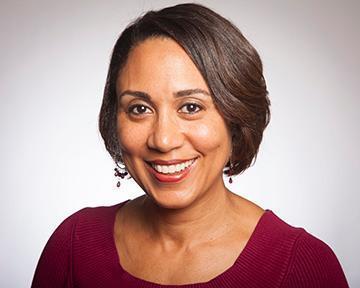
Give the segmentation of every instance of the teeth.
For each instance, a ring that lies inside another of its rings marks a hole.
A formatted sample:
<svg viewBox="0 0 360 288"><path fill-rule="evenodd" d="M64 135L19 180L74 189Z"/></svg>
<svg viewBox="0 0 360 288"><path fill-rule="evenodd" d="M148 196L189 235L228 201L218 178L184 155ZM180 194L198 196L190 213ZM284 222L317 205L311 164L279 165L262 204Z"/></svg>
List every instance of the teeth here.
<svg viewBox="0 0 360 288"><path fill-rule="evenodd" d="M196 159L192 159L192 160L185 161L185 162L174 165L163 165L151 164L154 169L160 173L166 174L170 174L179 172L185 169L191 165L192 165L195 160Z"/></svg>
<svg viewBox="0 0 360 288"><path fill-rule="evenodd" d="M162 173L168 173L169 171L169 166L164 166L160 167L162 168Z"/></svg>
<svg viewBox="0 0 360 288"><path fill-rule="evenodd" d="M169 165L168 172L169 173L174 173L176 170L177 172L176 167L175 165L171 165L170 167Z"/></svg>

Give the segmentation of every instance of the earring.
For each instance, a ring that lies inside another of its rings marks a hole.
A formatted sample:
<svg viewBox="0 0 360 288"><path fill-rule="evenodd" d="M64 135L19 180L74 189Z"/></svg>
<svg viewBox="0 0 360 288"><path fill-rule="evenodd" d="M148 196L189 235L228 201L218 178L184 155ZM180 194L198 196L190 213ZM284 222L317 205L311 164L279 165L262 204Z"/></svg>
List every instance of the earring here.
<svg viewBox="0 0 360 288"><path fill-rule="evenodd" d="M114 168L115 173L114 174L115 177L121 177L119 178L124 179L127 174L128 176L128 173L126 169L126 167L123 163L122 165L123 167L119 166L121 165L120 162L116 162L116 166L118 167ZM120 181L120 179L118 179L117 186L119 188L121 184Z"/></svg>
<svg viewBox="0 0 360 288"><path fill-rule="evenodd" d="M229 175L229 182L230 184L234 181L232 179L233 171L233 165L231 161L230 160Z"/></svg>

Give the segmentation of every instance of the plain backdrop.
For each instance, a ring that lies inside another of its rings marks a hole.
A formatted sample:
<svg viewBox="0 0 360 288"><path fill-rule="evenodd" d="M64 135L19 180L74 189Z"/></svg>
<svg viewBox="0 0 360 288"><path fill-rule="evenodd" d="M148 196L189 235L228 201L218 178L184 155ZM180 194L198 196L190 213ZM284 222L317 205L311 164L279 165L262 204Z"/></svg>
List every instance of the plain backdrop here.
<svg viewBox="0 0 360 288"><path fill-rule="evenodd" d="M86 206L111 205L143 194L133 181L124 181L118 190L113 172L114 165L106 151L97 128L97 122L111 50L118 36L128 23L148 9L156 9L182 2L180 1L12 1L0 1L0 124L1 130L0 153L0 228L0 287L29 287L40 254L48 238L65 217ZM214 1L197 1L210 7L235 23L260 53L272 103L272 120L267 128L256 164L227 186L233 191L273 211L291 225L304 227L307 231L326 242L335 252L352 287L360 287L360 256L359 201L360 141L359 124L360 8L359 1L295 1Z"/></svg>

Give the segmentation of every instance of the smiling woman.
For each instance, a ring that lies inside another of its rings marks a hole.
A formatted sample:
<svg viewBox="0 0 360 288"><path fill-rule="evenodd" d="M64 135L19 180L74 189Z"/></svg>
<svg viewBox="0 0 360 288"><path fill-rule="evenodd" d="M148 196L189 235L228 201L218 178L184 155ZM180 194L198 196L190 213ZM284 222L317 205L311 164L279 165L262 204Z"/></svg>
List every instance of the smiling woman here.
<svg viewBox="0 0 360 288"><path fill-rule="evenodd" d="M215 106L206 83L201 74L189 57L179 44L169 38L158 38L154 37L143 41L134 48L129 55L126 63L119 74L116 85L118 98L117 121L117 132L122 160L134 179L147 193L157 205L168 208L183 208L196 203L198 199L212 197L213 190L220 194L225 193L225 187L221 175L221 171L229 160L229 156L231 152L231 132ZM182 163L187 167L176 166Z"/></svg>
<svg viewBox="0 0 360 288"><path fill-rule="evenodd" d="M280 219L270 210L266 210L230 191L224 184L223 174L230 176L239 174L249 167L255 158L262 138L262 134L269 121L269 102L260 57L238 29L227 20L209 9L197 4L183 4L156 11L150 11L132 24L122 33L114 48L108 74L100 116L100 129L107 149L119 168L117 175L122 177L128 173L146 193L142 196L110 207L87 208L79 211L65 220L52 235L41 256L33 281L33 287L150 287L255 287L348 287L345 276L335 255L327 245L301 228L292 227Z"/></svg>

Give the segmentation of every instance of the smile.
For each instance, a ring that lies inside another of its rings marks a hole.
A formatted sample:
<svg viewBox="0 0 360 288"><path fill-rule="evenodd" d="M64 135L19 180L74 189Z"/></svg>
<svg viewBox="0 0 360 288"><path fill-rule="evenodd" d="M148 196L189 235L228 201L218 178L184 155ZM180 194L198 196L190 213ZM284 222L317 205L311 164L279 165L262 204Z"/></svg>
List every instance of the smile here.
<svg viewBox="0 0 360 288"><path fill-rule="evenodd" d="M145 165L149 171L158 181L163 182L179 182L185 178L189 173L195 165L196 161L198 157L180 163L168 165L158 164L151 162L145 162L149 165Z"/></svg>
<svg viewBox="0 0 360 288"><path fill-rule="evenodd" d="M173 165L160 165L153 163L151 163L151 166L158 172L164 174L175 174L182 171L193 164L195 162L196 158L194 159L192 159L179 164Z"/></svg>

